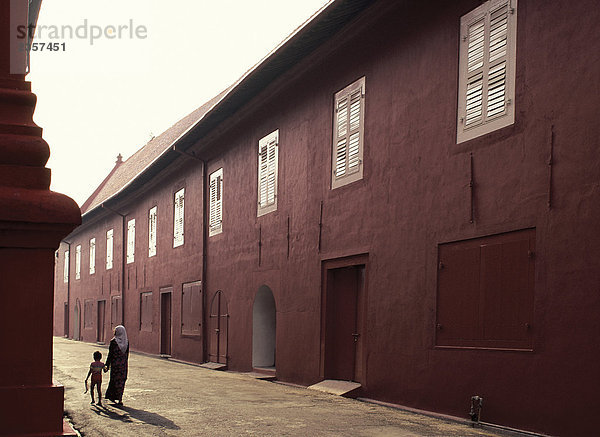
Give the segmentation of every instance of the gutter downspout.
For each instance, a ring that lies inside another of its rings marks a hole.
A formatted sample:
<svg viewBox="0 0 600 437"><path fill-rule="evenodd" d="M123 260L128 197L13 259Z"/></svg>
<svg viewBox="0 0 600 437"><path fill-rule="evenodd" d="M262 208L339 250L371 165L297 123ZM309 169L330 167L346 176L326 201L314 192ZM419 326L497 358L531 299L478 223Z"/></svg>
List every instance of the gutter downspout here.
<svg viewBox="0 0 600 437"><path fill-rule="evenodd" d="M193 154L179 150L173 144L172 150L181 155L198 161L202 163L202 174L203 178L202 197L203 212L202 229L203 240L202 241L202 269L201 276L203 306L202 317L202 332L203 340L202 342L203 362L207 362L207 338L208 330L206 320L207 303L208 303L206 284L207 258L207 245L208 237L207 214L208 207L207 202L207 183L208 179L207 174L207 166L206 161Z"/></svg>
<svg viewBox="0 0 600 437"><path fill-rule="evenodd" d="M208 300L207 295L206 282L207 260L207 245L208 237L207 214L208 207L207 202L208 197L207 194L207 168L206 161L202 161L203 183L202 199L203 205L203 233L202 252L203 250L202 259L202 273L203 295L202 330L202 334L204 339L203 344L203 360L204 362L208 361L207 346L208 340L207 336L208 330L205 313L206 315ZM207 309L210 313L210 308Z"/></svg>
<svg viewBox="0 0 600 437"><path fill-rule="evenodd" d="M126 257L126 215L120 213L113 209L106 206L102 202L101 208L105 209L117 215L121 216L122 220L122 251L121 274L121 297L122 323L125 324L125 279ZM110 295L110 289L109 292Z"/></svg>
<svg viewBox="0 0 600 437"><path fill-rule="evenodd" d="M67 324L67 330L66 337L69 338L70 330L70 284L71 274L70 270L71 258L71 242L64 240L63 241L64 243L68 245L69 259L69 263L67 267L67 318L66 316Z"/></svg>

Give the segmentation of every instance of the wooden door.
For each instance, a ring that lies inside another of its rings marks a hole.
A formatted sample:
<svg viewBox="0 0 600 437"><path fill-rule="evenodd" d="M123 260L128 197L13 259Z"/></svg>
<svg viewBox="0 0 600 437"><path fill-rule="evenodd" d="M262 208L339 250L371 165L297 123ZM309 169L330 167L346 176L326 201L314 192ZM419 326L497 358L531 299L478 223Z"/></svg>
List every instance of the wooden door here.
<svg viewBox="0 0 600 437"><path fill-rule="evenodd" d="M357 355L360 338L358 319L359 303L359 294L362 287L362 270L365 266L352 266L327 270L327 282L325 352L325 360L324 375L326 379L332 379L354 381L358 379L356 370L357 366Z"/></svg>
<svg viewBox="0 0 600 437"><path fill-rule="evenodd" d="M68 337L69 333L69 307L68 303L65 302L64 305L64 337Z"/></svg>
<svg viewBox="0 0 600 437"><path fill-rule="evenodd" d="M212 299L210 308L209 327L209 361L227 365L228 341L228 323L229 317L227 309L227 302L220 289L214 295Z"/></svg>
<svg viewBox="0 0 600 437"><path fill-rule="evenodd" d="M97 310L97 341L103 344L105 337L105 301L98 301Z"/></svg>

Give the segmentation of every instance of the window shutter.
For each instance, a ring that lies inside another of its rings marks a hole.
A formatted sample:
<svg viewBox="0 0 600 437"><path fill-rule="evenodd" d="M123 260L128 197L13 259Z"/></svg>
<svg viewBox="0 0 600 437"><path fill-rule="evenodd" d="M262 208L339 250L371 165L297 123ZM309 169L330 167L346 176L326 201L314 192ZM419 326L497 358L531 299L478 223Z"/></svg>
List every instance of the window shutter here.
<svg viewBox="0 0 600 437"><path fill-rule="evenodd" d="M335 96L334 133L334 145L332 165L332 188L346 184L362 178L363 137L364 133L364 109L365 87L365 78L363 77L339 92Z"/></svg>
<svg viewBox="0 0 600 437"><path fill-rule="evenodd" d="M267 213L276 209L277 201L278 153L278 129L259 141L258 172L258 216Z"/></svg>
<svg viewBox="0 0 600 437"><path fill-rule="evenodd" d="M221 168L210 175L210 193L209 234L214 235L222 231L222 199L223 169Z"/></svg>
<svg viewBox="0 0 600 437"><path fill-rule="evenodd" d="M81 245L77 245L76 248L76 253L75 274L76 278L74 279L80 279L81 271Z"/></svg>
<svg viewBox="0 0 600 437"><path fill-rule="evenodd" d="M466 97L466 111L465 126L468 127L482 122L483 116L483 100L482 96L483 92L483 78L485 26L483 17L475 23L469 26L468 35L468 56L467 60L468 66L468 79Z"/></svg>
<svg viewBox="0 0 600 437"><path fill-rule="evenodd" d="M106 250L106 269L112 269L113 263L113 229L109 229L111 230L107 231L106 238L107 243Z"/></svg>
<svg viewBox="0 0 600 437"><path fill-rule="evenodd" d="M67 283L69 279L69 252L67 249L64 254L64 271L63 275L64 283Z"/></svg>
<svg viewBox="0 0 600 437"><path fill-rule="evenodd" d="M490 14L489 62L488 78L487 83L487 118L504 114L506 107L506 80L508 13L508 4L504 4L498 9L494 11Z"/></svg>
<svg viewBox="0 0 600 437"><path fill-rule="evenodd" d="M460 98L458 114L457 142L461 142L514 123L514 108L510 105L514 96L516 37L516 0L490 0L461 18L462 33L459 94Z"/></svg>
<svg viewBox="0 0 600 437"><path fill-rule="evenodd" d="M149 214L149 251L148 256L151 257L156 255L156 250L157 228L157 207L155 206L150 209Z"/></svg>
<svg viewBox="0 0 600 437"><path fill-rule="evenodd" d="M174 219L174 247L178 247L184 243L184 190L183 188L176 193L175 192Z"/></svg>
<svg viewBox="0 0 600 437"><path fill-rule="evenodd" d="M127 243L127 264L134 262L135 255L135 219L128 220Z"/></svg>
<svg viewBox="0 0 600 437"><path fill-rule="evenodd" d="M94 274L95 272L95 260L96 256L95 251L95 238L91 238L93 239L90 239L90 253L89 266L89 270L90 274Z"/></svg>

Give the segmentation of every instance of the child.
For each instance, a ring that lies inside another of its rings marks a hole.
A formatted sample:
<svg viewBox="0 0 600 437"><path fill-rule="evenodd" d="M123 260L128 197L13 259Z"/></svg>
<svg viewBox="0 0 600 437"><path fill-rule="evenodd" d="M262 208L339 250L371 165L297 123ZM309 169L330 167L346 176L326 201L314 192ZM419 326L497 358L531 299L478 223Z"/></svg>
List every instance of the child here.
<svg viewBox="0 0 600 437"><path fill-rule="evenodd" d="M102 357L101 352L97 351L92 355L95 361L90 364L90 368L87 376L85 380L87 390L87 382L90 375L92 376L91 381L91 404L94 404L94 387L97 386L98 400L97 405L101 405L102 396L101 394L102 372L104 368L104 363L100 361Z"/></svg>

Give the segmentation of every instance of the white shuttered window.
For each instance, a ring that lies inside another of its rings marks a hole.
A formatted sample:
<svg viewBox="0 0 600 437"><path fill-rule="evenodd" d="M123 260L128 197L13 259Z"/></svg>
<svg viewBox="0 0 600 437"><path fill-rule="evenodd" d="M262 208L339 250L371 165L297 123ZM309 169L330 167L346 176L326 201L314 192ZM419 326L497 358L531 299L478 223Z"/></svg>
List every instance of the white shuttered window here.
<svg viewBox="0 0 600 437"><path fill-rule="evenodd" d="M81 245L77 245L76 248L75 270L75 278L76 280L80 279L81 275Z"/></svg>
<svg viewBox="0 0 600 437"><path fill-rule="evenodd" d="M63 275L64 283L67 283L69 279L69 261L70 263L69 256L69 252L67 249L64 254L64 270Z"/></svg>
<svg viewBox="0 0 600 437"><path fill-rule="evenodd" d="M457 143L463 142L514 123L515 56L516 48L517 0L489 0L461 18L459 93L457 131Z"/></svg>
<svg viewBox="0 0 600 437"><path fill-rule="evenodd" d="M148 256L151 257L156 255L157 230L157 206L153 206L149 211L149 216L148 221L149 225L149 233L148 231L149 239L149 247Z"/></svg>
<svg viewBox="0 0 600 437"><path fill-rule="evenodd" d="M174 194L174 234L173 247L177 247L183 245L184 241L184 188L183 188Z"/></svg>
<svg viewBox="0 0 600 437"><path fill-rule="evenodd" d="M95 260L96 256L95 245L95 238L91 238L89 244L89 271L90 275L95 273Z"/></svg>
<svg viewBox="0 0 600 437"><path fill-rule="evenodd" d="M221 168L210 175L210 203L209 208L210 210L209 215L210 219L209 228L209 236L215 235L222 232L222 210L223 176L223 169Z"/></svg>
<svg viewBox="0 0 600 437"><path fill-rule="evenodd" d="M332 164L332 189L336 188L361 179L363 175L364 124L365 78L363 77L335 94L334 105L334 114Z"/></svg>
<svg viewBox="0 0 600 437"><path fill-rule="evenodd" d="M107 231L106 236L106 268L107 270L112 269L113 265L113 229L111 229Z"/></svg>
<svg viewBox="0 0 600 437"><path fill-rule="evenodd" d="M278 168L278 153L279 131L277 130L262 138L259 142L258 153L258 199L257 216L263 215L277 209L277 190Z"/></svg>
<svg viewBox="0 0 600 437"><path fill-rule="evenodd" d="M135 254L135 219L128 220L127 237L127 263L133 263Z"/></svg>

